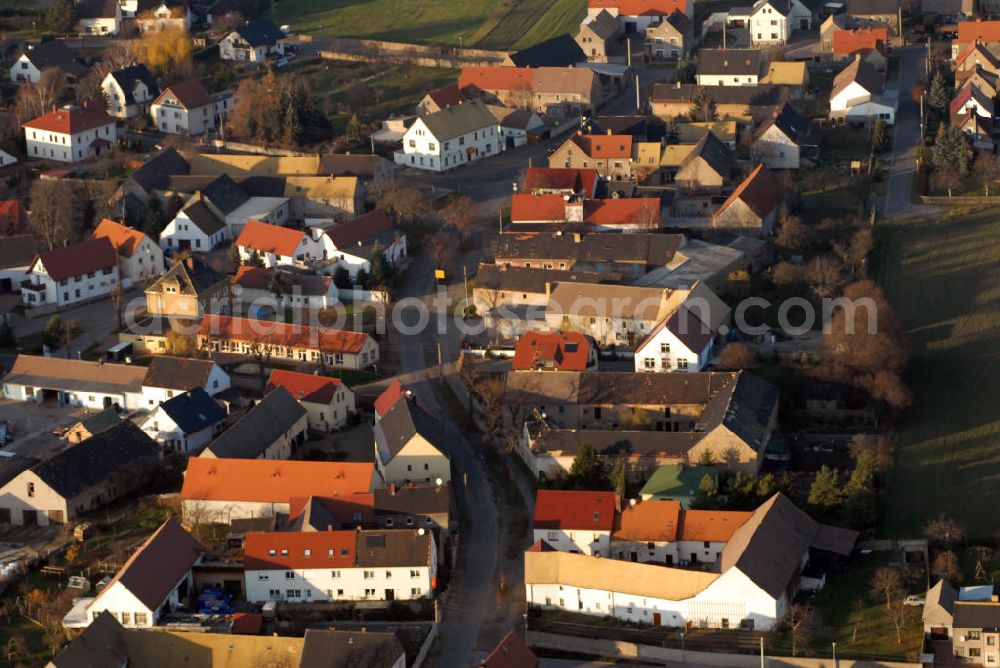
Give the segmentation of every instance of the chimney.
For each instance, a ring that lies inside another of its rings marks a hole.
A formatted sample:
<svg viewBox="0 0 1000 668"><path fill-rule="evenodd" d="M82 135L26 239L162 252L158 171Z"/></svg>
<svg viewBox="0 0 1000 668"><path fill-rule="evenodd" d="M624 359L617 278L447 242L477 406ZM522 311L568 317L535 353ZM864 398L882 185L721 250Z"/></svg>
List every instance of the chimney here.
<svg viewBox="0 0 1000 668"><path fill-rule="evenodd" d="M575 232L574 231L573 236L574 243L580 243L582 240L582 234L579 232Z"/></svg>
<svg viewBox="0 0 1000 668"><path fill-rule="evenodd" d="M583 209L583 202L580 200L576 200L567 202L565 208L565 217L568 222L575 222L582 223L584 214Z"/></svg>

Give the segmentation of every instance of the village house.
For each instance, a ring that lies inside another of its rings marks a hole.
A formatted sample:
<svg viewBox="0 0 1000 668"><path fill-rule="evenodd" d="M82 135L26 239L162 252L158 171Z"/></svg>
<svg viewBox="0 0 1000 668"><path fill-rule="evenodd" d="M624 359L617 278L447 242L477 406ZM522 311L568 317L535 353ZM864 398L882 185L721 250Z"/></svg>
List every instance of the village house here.
<svg viewBox="0 0 1000 668"><path fill-rule="evenodd" d="M289 199L291 207L291 216L298 220L319 219L329 219L348 220L365 211L365 190L361 179L355 176L283 176L285 186L283 195Z"/></svg>
<svg viewBox="0 0 1000 668"><path fill-rule="evenodd" d="M645 42L650 56L655 60L676 60L687 57L693 48L695 43L694 29L692 20L686 15L678 11L674 11L662 21L645 28Z"/></svg>
<svg viewBox="0 0 1000 668"><path fill-rule="evenodd" d="M0 488L0 525L7 524L31 526L57 525L72 522L83 513L100 508L139 488L146 482L147 474L159 461L160 447L129 420L122 420L117 425L79 443L70 446L49 458L21 472Z"/></svg>
<svg viewBox="0 0 1000 668"><path fill-rule="evenodd" d="M694 2L690 0L588 0L587 16L595 16L602 11L606 11L619 20L623 34L627 35L634 34L642 34L649 25L660 22L675 11L686 14L690 18L694 19Z"/></svg>
<svg viewBox="0 0 1000 668"><path fill-rule="evenodd" d="M86 599L85 626L95 622L101 614L107 612L125 628L151 628L158 625L162 614L184 604L194 588L192 569L203 560L204 549L175 519L171 518L165 521L130 557L105 587L92 599Z"/></svg>
<svg viewBox="0 0 1000 668"><path fill-rule="evenodd" d="M432 534L422 529L251 533L247 535L244 553L246 598L253 603L272 601L301 602L372 601L392 602L432 598L437 585L437 552Z"/></svg>
<svg viewBox="0 0 1000 668"><path fill-rule="evenodd" d="M885 75L877 71L874 66L861 59L860 54L856 54L855 60L835 77L830 98L830 119L839 119L846 122L868 125L881 120L890 125L894 125L896 102L884 96Z"/></svg>
<svg viewBox="0 0 1000 668"><path fill-rule="evenodd" d="M193 256L189 256L182 261L176 262L154 283L145 290L147 312L154 316L185 318L196 320L207 314L228 313L230 308L230 282L228 277L217 272L206 264Z"/></svg>
<svg viewBox="0 0 1000 668"><path fill-rule="evenodd" d="M179 30L186 32L190 29L195 17L187 0L154 0L150 2L143 2L144 7L139 7L135 19L141 33L157 32L167 29Z"/></svg>
<svg viewBox="0 0 1000 668"><path fill-rule="evenodd" d="M878 70L883 71L887 68L889 34L887 28L865 28L838 30L833 34L832 43L832 51L835 57L842 58L853 58L859 55Z"/></svg>
<svg viewBox="0 0 1000 668"><path fill-rule="evenodd" d="M82 34L107 35L117 35L122 25L122 11L118 0L81 0L75 5L76 31Z"/></svg>
<svg viewBox="0 0 1000 668"><path fill-rule="evenodd" d="M752 156L756 161L761 162L771 169L799 169L802 165L803 157L814 157L818 148L816 140L810 138L810 122L789 105L785 104L777 113L757 130L751 149Z"/></svg>
<svg viewBox="0 0 1000 668"><path fill-rule="evenodd" d="M43 73L50 70L56 70L63 79L68 82L73 82L80 79L87 74L88 68L77 60L63 41L59 40L53 40L37 45L29 45L16 59L10 69L10 78L13 83L38 83L41 79Z"/></svg>
<svg viewBox="0 0 1000 668"><path fill-rule="evenodd" d="M772 61L767 66L767 73L760 79L760 84L765 86L772 85L785 86L793 99L800 99L812 94L807 90L809 83L808 68L806 62Z"/></svg>
<svg viewBox="0 0 1000 668"><path fill-rule="evenodd" d="M508 54L500 64L505 67L531 68L554 67L570 67L586 62L586 54L576 41L567 32L555 36L523 49Z"/></svg>
<svg viewBox="0 0 1000 668"><path fill-rule="evenodd" d="M270 309L277 313L283 313L288 309L300 309L312 312L335 307L340 302L338 289L330 276L322 276L281 269L269 269L247 266L240 266L232 280L232 288L235 313L243 315L254 309Z"/></svg>
<svg viewBox="0 0 1000 668"><path fill-rule="evenodd" d="M321 155L317 175L335 177L354 177L358 179L364 188L374 184L394 177L394 163L378 155L349 153L341 154L328 153Z"/></svg>
<svg viewBox="0 0 1000 668"><path fill-rule="evenodd" d="M863 22L867 28L879 25L886 27L891 37L896 38L902 34L901 23L901 0L847 0L846 13L850 20Z"/></svg>
<svg viewBox="0 0 1000 668"><path fill-rule="evenodd" d="M760 163L744 180L712 215L712 227L739 231L739 234L772 235L776 232L779 206L781 205L783 189L778 178L765 164Z"/></svg>
<svg viewBox="0 0 1000 668"><path fill-rule="evenodd" d="M198 457L189 459L180 496L185 524L191 525L209 522L229 523L237 519L268 517L289 513L289 500L295 497L342 497L357 494L368 494L382 485L373 463L263 460L245 459L219 459Z"/></svg>
<svg viewBox="0 0 1000 668"><path fill-rule="evenodd" d="M752 512L683 510L679 502L671 500L632 500L623 507L611 538L611 556L616 559L633 562L671 566L678 565L684 567L716 563L726 544L738 528L752 517Z"/></svg>
<svg viewBox="0 0 1000 668"><path fill-rule="evenodd" d="M525 109L514 109L497 105L487 105L487 109L493 114L499 125L501 138L504 143L506 150L526 145L529 139L529 135L540 136L546 131L546 125L543 119L533 111Z"/></svg>
<svg viewBox="0 0 1000 668"><path fill-rule="evenodd" d="M3 237L3 242L0 246L0 294L20 293L21 285L27 272L38 254L39 243L35 235L27 234Z"/></svg>
<svg viewBox="0 0 1000 668"><path fill-rule="evenodd" d="M633 448L638 460L645 453L676 452L671 457L653 457L654 461L633 462L651 470L666 463L699 462L708 457L733 469L756 471L762 462L765 449L777 424L778 388L746 372L639 373L617 372L588 373L555 371L546 373L512 372L507 374L505 400L512 424L524 425L524 437L515 449L533 472L551 477L567 474L580 443L589 441L602 457L628 456L628 448L615 445L626 441L623 429L639 439L650 438L648 451L644 442ZM603 430L607 432L607 452L603 454L597 440ZM548 448L544 441L559 442L558 447Z"/></svg>
<svg viewBox="0 0 1000 668"><path fill-rule="evenodd" d="M812 11L798 0L757 0L751 9L749 23L751 44L755 46L764 45L784 45L789 41L794 30L809 30L812 26Z"/></svg>
<svg viewBox="0 0 1000 668"><path fill-rule="evenodd" d="M415 397L407 394L397 394L394 388L389 388L387 399L396 398L384 411L373 427L375 460L378 471L387 484L405 484L411 482L433 482L439 480L447 482L451 479L450 460L441 450L444 433L441 423L417 405Z"/></svg>
<svg viewBox="0 0 1000 668"><path fill-rule="evenodd" d="M399 485L391 484L373 491L373 502L374 520L378 526L387 528L400 527L424 527L433 532L440 552L439 559L444 558L444 549L450 542L450 534L453 520L450 482L442 482L442 484L420 485L415 484Z"/></svg>
<svg viewBox="0 0 1000 668"><path fill-rule="evenodd" d="M124 411L140 410L144 408L143 393L143 383L147 370L143 367L121 364L110 364L62 358L26 355L17 356L10 371L3 379L4 396L15 401L29 401L41 404L54 400L58 405L78 406L94 410L101 410L115 406Z"/></svg>
<svg viewBox="0 0 1000 668"><path fill-rule="evenodd" d="M505 106L532 110L543 116L563 118L579 115L599 106L603 98L603 92L599 79L593 70L585 67L519 67L467 66L462 69L458 85L462 88L474 87L495 97Z"/></svg>
<svg viewBox="0 0 1000 668"><path fill-rule="evenodd" d="M731 85L704 87L694 84L685 84L678 82L674 84L654 84L650 102L653 115L661 119L691 119L693 104L702 89L715 105L717 117L721 120L736 120L760 122L769 117L786 102L791 99L794 88L787 86L767 85Z"/></svg>
<svg viewBox="0 0 1000 668"><path fill-rule="evenodd" d="M380 252L390 266L399 266L407 257L407 240L405 234L397 230L388 213L381 209L376 209L353 220L325 227L319 241L322 246L323 259L335 261L337 267L345 267L352 279L357 278L358 272L362 270L370 274L375 253Z"/></svg>
<svg viewBox="0 0 1000 668"><path fill-rule="evenodd" d="M764 62L764 53L756 49L700 49L697 58L696 80L699 86L755 86L760 83Z"/></svg>
<svg viewBox="0 0 1000 668"><path fill-rule="evenodd" d="M346 424L348 416L355 411L355 396L353 391L339 379L278 369L273 369L269 378L266 392L270 392L278 387L284 388L307 412L309 428L317 431L330 432L341 428Z"/></svg>
<svg viewBox="0 0 1000 668"><path fill-rule="evenodd" d="M160 276L164 270L163 254L156 242L139 230L131 228L112 220L104 218L92 232L92 239L107 238L118 252L118 264L123 287L128 288L135 284L153 280Z"/></svg>
<svg viewBox="0 0 1000 668"><path fill-rule="evenodd" d="M145 215L146 207L153 196L160 197L160 193L166 190L173 175L187 175L190 168L188 161L173 148L168 146L154 155L142 165L131 172L125 179L122 188L127 214L139 220Z"/></svg>
<svg viewBox="0 0 1000 668"><path fill-rule="evenodd" d="M107 296L119 281L118 254L110 241L103 237L39 253L32 262L20 287L23 303L30 308L49 306L59 308Z"/></svg>
<svg viewBox="0 0 1000 668"><path fill-rule="evenodd" d="M642 342L636 346L633 359L635 372L702 371L709 363L719 337L719 329L729 316L729 309L707 288L697 284L691 290L691 295L671 313L663 318Z"/></svg>
<svg viewBox="0 0 1000 668"><path fill-rule="evenodd" d="M519 637L515 631L511 629L501 640L493 651L483 660L482 668L508 668L512 666L517 666L523 668L537 668L540 664L537 656L524 641Z"/></svg>
<svg viewBox="0 0 1000 668"><path fill-rule="evenodd" d="M620 500L615 492L601 492L539 489L536 493L533 521L533 542L543 540L557 550L602 557L610 557L611 535L620 506Z"/></svg>
<svg viewBox="0 0 1000 668"><path fill-rule="evenodd" d="M575 38L577 43L586 55L586 59L590 62L604 63L608 62L608 58L614 51L620 35L620 27L616 18L606 11L602 11L595 16L587 16L581 24L579 32Z"/></svg>
<svg viewBox="0 0 1000 668"><path fill-rule="evenodd" d="M998 660L998 647L1000 643L1000 606L993 584L957 587L946 580L939 580L926 594L923 611L924 637L934 642L937 650L947 649L947 656L937 655L938 660L954 659L959 662L979 663L985 666L995 665Z"/></svg>
<svg viewBox="0 0 1000 668"><path fill-rule="evenodd" d="M632 146L633 141L631 136L623 135L593 135L575 134L566 140L554 151L550 154L548 161L549 167L582 169L593 168L601 178L629 179L631 175L633 151Z"/></svg>
<svg viewBox="0 0 1000 668"><path fill-rule="evenodd" d="M73 163L102 156L110 151L117 142L117 133L115 120L107 115L103 108L96 105L82 106L66 105L22 124L28 157Z"/></svg>
<svg viewBox="0 0 1000 668"><path fill-rule="evenodd" d="M616 618L625 621L682 628L689 624L710 628L737 628L756 631L773 629L782 620L797 591L822 587L823 578L807 577L801 571L809 564L825 571L851 553L857 538L856 532L817 523L779 493L759 507L731 536L710 570L698 570L587 556L553 550L546 541L537 542L525 554L525 588L529 606Z"/></svg>
<svg viewBox="0 0 1000 668"><path fill-rule="evenodd" d="M476 101L454 106L417 118L403 136L403 150L395 153L394 159L396 164L434 171L446 171L478 159L495 155L504 150L504 145L499 133L499 125L496 119L485 106Z"/></svg>
<svg viewBox="0 0 1000 668"><path fill-rule="evenodd" d="M158 130L164 133L195 136L214 130L220 125L220 114L216 113L217 99L208 91L200 80L188 80L165 88L153 101L150 106L151 117Z"/></svg>
<svg viewBox="0 0 1000 668"><path fill-rule="evenodd" d="M642 500L660 500L675 501L680 504L681 509L690 510L692 503L700 492L702 482L706 476L717 485L718 481L718 468L713 465L708 466L666 465L657 468L648 479L641 489L639 495Z"/></svg>
<svg viewBox="0 0 1000 668"><path fill-rule="evenodd" d="M556 194L537 195L529 194L518 194L511 197L511 223L524 230L542 231L548 228L586 228L591 231L614 231L647 232L662 229L662 205L658 198L637 198L588 200Z"/></svg>
<svg viewBox="0 0 1000 668"><path fill-rule="evenodd" d="M598 172L594 169L585 169L530 166L526 171L524 181L524 193L537 194L579 195L587 199L592 199L596 196L598 184Z"/></svg>
<svg viewBox="0 0 1000 668"><path fill-rule="evenodd" d="M433 90L427 93L415 107L415 111L418 116L434 113L450 107L468 102L475 98L473 89L464 90L454 83Z"/></svg>
<svg viewBox="0 0 1000 668"><path fill-rule="evenodd" d="M308 427L307 411L285 388L277 386L199 453L200 458L255 459L288 460L305 441Z"/></svg>
<svg viewBox="0 0 1000 668"><path fill-rule="evenodd" d="M283 359L360 370L377 363L379 359L379 345L366 333L340 330L319 326L313 326L271 321L253 320L210 314L203 317L198 333L198 344L201 348L214 351L248 355L263 354L276 361Z"/></svg>
<svg viewBox="0 0 1000 668"><path fill-rule="evenodd" d="M162 231L159 240L160 245L163 249L190 250L207 252L214 249L229 238L229 229L224 219L219 217L213 209L203 198L203 193L198 192L189 199Z"/></svg>
<svg viewBox="0 0 1000 668"><path fill-rule="evenodd" d="M531 370L544 371L554 370L565 371L585 371L589 368L597 368L597 352L590 339L575 331L565 332L528 332L520 336L515 346L512 369L516 371L527 371Z"/></svg>
<svg viewBox="0 0 1000 668"><path fill-rule="evenodd" d="M717 192L730 180L734 165L734 156L732 151L712 133L708 132L692 147L680 161L673 173L673 182L690 190Z"/></svg>
<svg viewBox="0 0 1000 668"><path fill-rule="evenodd" d="M219 42L220 58L225 61L233 61L258 64L262 63L270 56L284 56L286 36L271 20L263 18L254 21L244 26L236 28Z"/></svg>
<svg viewBox="0 0 1000 668"><path fill-rule="evenodd" d="M227 415L227 410L199 386L188 391L183 392L160 404L147 416L141 426L145 433L161 445L183 455L197 455L203 447L221 434Z"/></svg>
<svg viewBox="0 0 1000 668"><path fill-rule="evenodd" d="M319 239L310 232L266 223L252 219L247 221L234 243L239 250L241 261L245 264L254 264L253 259L258 258L266 268L272 268L282 265L303 267L322 257L322 251Z"/></svg>
<svg viewBox="0 0 1000 668"><path fill-rule="evenodd" d="M971 83L966 83L957 92L949 105L950 116L953 120L962 115L973 114L988 122L992 122L995 109L994 98L982 92L978 87Z"/></svg>
<svg viewBox="0 0 1000 668"><path fill-rule="evenodd" d="M956 80L964 78L968 73L980 68L993 75L1000 73L1000 61L994 53L978 42L971 43L955 57L954 68Z"/></svg>
<svg viewBox="0 0 1000 668"><path fill-rule="evenodd" d="M144 63L109 72L101 83L101 89L110 115L117 118L130 118L146 114L149 106L160 93L160 87Z"/></svg>
<svg viewBox="0 0 1000 668"><path fill-rule="evenodd" d="M228 373L216 363L210 360L159 355L152 358L143 378L142 389L146 410L152 411L156 406L190 390L197 388L204 390L209 396L216 396L231 388L231 379Z"/></svg>
<svg viewBox="0 0 1000 668"><path fill-rule="evenodd" d="M112 407L85 416L66 430L62 437L66 442L71 444L81 442L118 424L122 418L119 411Z"/></svg>

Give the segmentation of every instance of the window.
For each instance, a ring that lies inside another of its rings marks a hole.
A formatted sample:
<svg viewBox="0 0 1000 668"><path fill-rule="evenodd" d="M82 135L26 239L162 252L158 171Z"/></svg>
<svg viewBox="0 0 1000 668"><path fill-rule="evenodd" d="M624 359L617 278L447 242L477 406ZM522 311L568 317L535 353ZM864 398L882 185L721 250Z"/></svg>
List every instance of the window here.
<svg viewBox="0 0 1000 668"><path fill-rule="evenodd" d="M283 557L287 557L288 555L288 550L286 549L281 549L281 556Z"/></svg>
<svg viewBox="0 0 1000 668"><path fill-rule="evenodd" d="M688 369L689 362L686 358L682 358L677 360L677 368L680 370L684 370Z"/></svg>
<svg viewBox="0 0 1000 668"><path fill-rule="evenodd" d="M367 598L370 597L374 597L376 593L376 589L371 589L367 588L366 587L364 596Z"/></svg>
<svg viewBox="0 0 1000 668"><path fill-rule="evenodd" d="M600 520L600 512L594 512L593 515L593 520L596 522Z"/></svg>
<svg viewBox="0 0 1000 668"><path fill-rule="evenodd" d="M967 632L967 640L981 640L981 632L977 630Z"/></svg>
<svg viewBox="0 0 1000 668"><path fill-rule="evenodd" d="M269 549L268 554L273 557L276 556L276 550L274 549ZM154 425L154 429L156 428Z"/></svg>
<svg viewBox="0 0 1000 668"><path fill-rule="evenodd" d="M385 575L386 579L391 579L392 575L392 573L391 571L387 569L385 572Z"/></svg>
<svg viewBox="0 0 1000 668"><path fill-rule="evenodd" d="M655 358L651 357L644 357L644 368L652 370L656 368L656 362Z"/></svg>
<svg viewBox="0 0 1000 668"><path fill-rule="evenodd" d="M33 482L28 482L27 489L27 496L30 497L34 497L35 493L35 487Z"/></svg>
<svg viewBox="0 0 1000 668"><path fill-rule="evenodd" d="M979 648L968 648L968 656L971 657L980 657L981 655L981 649Z"/></svg>
<svg viewBox="0 0 1000 668"><path fill-rule="evenodd" d="M304 550L304 557L311 557L311 549L308 549L308 548Z"/></svg>
<svg viewBox="0 0 1000 668"><path fill-rule="evenodd" d="M411 588L411 596L413 597L417 597L421 595L421 591L420 588Z"/></svg>
<svg viewBox="0 0 1000 668"><path fill-rule="evenodd" d="M410 573L410 577L413 578L418 578L419 576L419 571L411 568Z"/></svg>
<svg viewBox="0 0 1000 668"><path fill-rule="evenodd" d="M258 581L268 581L269 579L269 575L265 574L258 574Z"/></svg>
<svg viewBox="0 0 1000 668"><path fill-rule="evenodd" d="M366 570L364 572L363 570L363 575L364 579L372 579L376 576L374 576L374 571Z"/></svg>
<svg viewBox="0 0 1000 668"><path fill-rule="evenodd" d="M331 578L338 579L340 578L341 574L342 573L338 570L335 570L331 571Z"/></svg>
<svg viewBox="0 0 1000 668"><path fill-rule="evenodd" d="M557 532L553 531L549 531L548 533L547 531L547 536L546 540L551 542L553 541L557 541L558 537Z"/></svg>
<svg viewBox="0 0 1000 668"><path fill-rule="evenodd" d="M123 625L127 625L131 623L131 613L127 612L121 612L121 622Z"/></svg>
<svg viewBox="0 0 1000 668"><path fill-rule="evenodd" d="M134 614L134 624L137 626L143 626L147 624L147 614L145 613L138 612Z"/></svg>
<svg viewBox="0 0 1000 668"><path fill-rule="evenodd" d="M660 347L660 352L663 353L670 353L670 343L668 342L661 342Z"/></svg>
<svg viewBox="0 0 1000 668"><path fill-rule="evenodd" d="M295 572L293 571L287 571L283 574L286 580L291 579L295 579Z"/></svg>

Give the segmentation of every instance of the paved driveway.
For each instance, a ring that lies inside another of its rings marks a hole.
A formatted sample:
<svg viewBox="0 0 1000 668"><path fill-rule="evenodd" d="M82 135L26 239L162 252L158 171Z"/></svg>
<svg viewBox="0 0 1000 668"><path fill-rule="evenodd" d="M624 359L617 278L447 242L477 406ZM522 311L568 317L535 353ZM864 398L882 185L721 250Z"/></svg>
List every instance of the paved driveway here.
<svg viewBox="0 0 1000 668"><path fill-rule="evenodd" d="M63 406L59 406L53 402L39 404L0 399L0 420L13 420L14 441L4 449L25 456L43 458L61 449L65 443L51 433L55 426L69 426L88 413L87 409Z"/></svg>
<svg viewBox="0 0 1000 668"><path fill-rule="evenodd" d="M892 216L904 216L923 213L925 208L914 204L911 200L916 172L915 150L920 138L919 104L912 99L911 92L915 84L923 78L926 49L919 44L898 48L895 52L900 61L898 91L898 99L889 182L882 214Z"/></svg>

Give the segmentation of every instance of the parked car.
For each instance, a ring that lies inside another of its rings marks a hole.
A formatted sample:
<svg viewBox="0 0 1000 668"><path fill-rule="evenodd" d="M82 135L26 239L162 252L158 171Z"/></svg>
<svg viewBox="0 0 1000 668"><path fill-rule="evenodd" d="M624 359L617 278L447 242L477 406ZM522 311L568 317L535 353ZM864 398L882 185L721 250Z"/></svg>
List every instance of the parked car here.
<svg viewBox="0 0 1000 668"><path fill-rule="evenodd" d="M916 595L908 595L904 601L904 605L909 606L922 606L925 604L925 600L923 597Z"/></svg>

